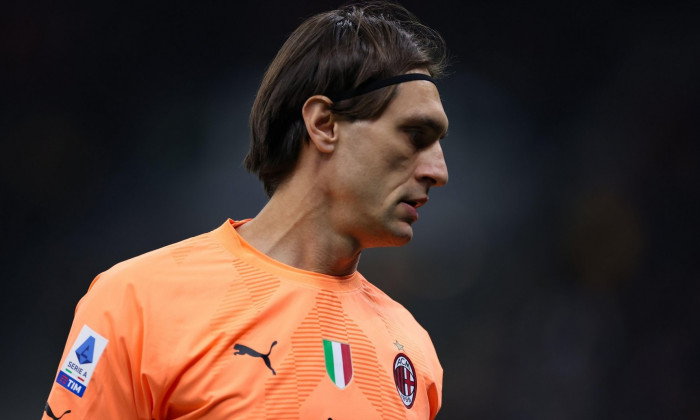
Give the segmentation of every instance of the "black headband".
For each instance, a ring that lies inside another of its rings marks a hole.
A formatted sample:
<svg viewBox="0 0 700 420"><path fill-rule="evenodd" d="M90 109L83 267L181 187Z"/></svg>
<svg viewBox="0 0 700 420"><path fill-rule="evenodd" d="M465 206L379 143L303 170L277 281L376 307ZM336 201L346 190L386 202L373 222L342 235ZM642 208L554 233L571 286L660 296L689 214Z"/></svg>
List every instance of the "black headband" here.
<svg viewBox="0 0 700 420"><path fill-rule="evenodd" d="M407 73L363 84L352 90L335 94L327 95L334 102L340 101L365 94L384 87L405 82L417 80L424 80L429 81L435 84L435 80L431 77L422 73Z"/></svg>

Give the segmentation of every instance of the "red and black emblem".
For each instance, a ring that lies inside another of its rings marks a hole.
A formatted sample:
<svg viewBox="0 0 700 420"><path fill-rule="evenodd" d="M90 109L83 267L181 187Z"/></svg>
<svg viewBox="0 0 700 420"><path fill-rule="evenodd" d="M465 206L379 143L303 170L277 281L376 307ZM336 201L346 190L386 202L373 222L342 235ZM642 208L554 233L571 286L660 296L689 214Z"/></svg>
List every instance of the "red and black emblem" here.
<svg viewBox="0 0 700 420"><path fill-rule="evenodd" d="M406 408L410 409L413 405L415 400L417 388L417 377L414 367L412 363L405 354L399 353L396 357L393 364L394 378L397 390L402 401Z"/></svg>

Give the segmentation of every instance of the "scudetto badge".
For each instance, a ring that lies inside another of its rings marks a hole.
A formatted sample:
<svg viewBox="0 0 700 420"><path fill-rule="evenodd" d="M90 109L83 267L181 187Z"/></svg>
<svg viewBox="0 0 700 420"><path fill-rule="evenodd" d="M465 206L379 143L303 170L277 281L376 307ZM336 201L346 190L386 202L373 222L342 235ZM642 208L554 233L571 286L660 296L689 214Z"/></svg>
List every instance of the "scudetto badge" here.
<svg viewBox="0 0 700 420"><path fill-rule="evenodd" d="M397 390L402 401L406 408L410 409L414 405L417 388L417 378L414 367L412 363L405 354L399 353L396 357L393 364L394 378Z"/></svg>

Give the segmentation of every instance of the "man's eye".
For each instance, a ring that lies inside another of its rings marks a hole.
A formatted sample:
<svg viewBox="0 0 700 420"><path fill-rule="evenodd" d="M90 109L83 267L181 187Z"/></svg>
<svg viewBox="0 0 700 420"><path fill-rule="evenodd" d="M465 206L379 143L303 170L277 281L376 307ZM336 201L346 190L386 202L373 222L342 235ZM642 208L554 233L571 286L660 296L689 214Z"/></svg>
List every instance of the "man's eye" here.
<svg viewBox="0 0 700 420"><path fill-rule="evenodd" d="M411 142L414 146L418 148L422 148L427 146L429 142L428 138L423 130L415 129L410 129L406 131Z"/></svg>

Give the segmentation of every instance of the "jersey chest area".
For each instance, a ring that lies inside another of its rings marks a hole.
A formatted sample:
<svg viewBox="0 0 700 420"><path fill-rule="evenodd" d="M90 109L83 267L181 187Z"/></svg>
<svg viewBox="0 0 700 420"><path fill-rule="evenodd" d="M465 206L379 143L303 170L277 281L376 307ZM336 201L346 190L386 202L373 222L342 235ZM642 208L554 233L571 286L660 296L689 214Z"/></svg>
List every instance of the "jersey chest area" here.
<svg viewBox="0 0 700 420"><path fill-rule="evenodd" d="M178 377L174 378L161 412L165 418L198 418L204 416L236 418L288 419L374 419L428 418L429 407L426 398L425 372L419 372L422 357L415 342L410 339L411 331L405 331L379 316L374 309L359 301L329 292L320 291L314 294L305 291L271 298L267 305L229 308L227 316L214 315L210 323L212 327L210 342L191 343L198 349L174 365Z"/></svg>

